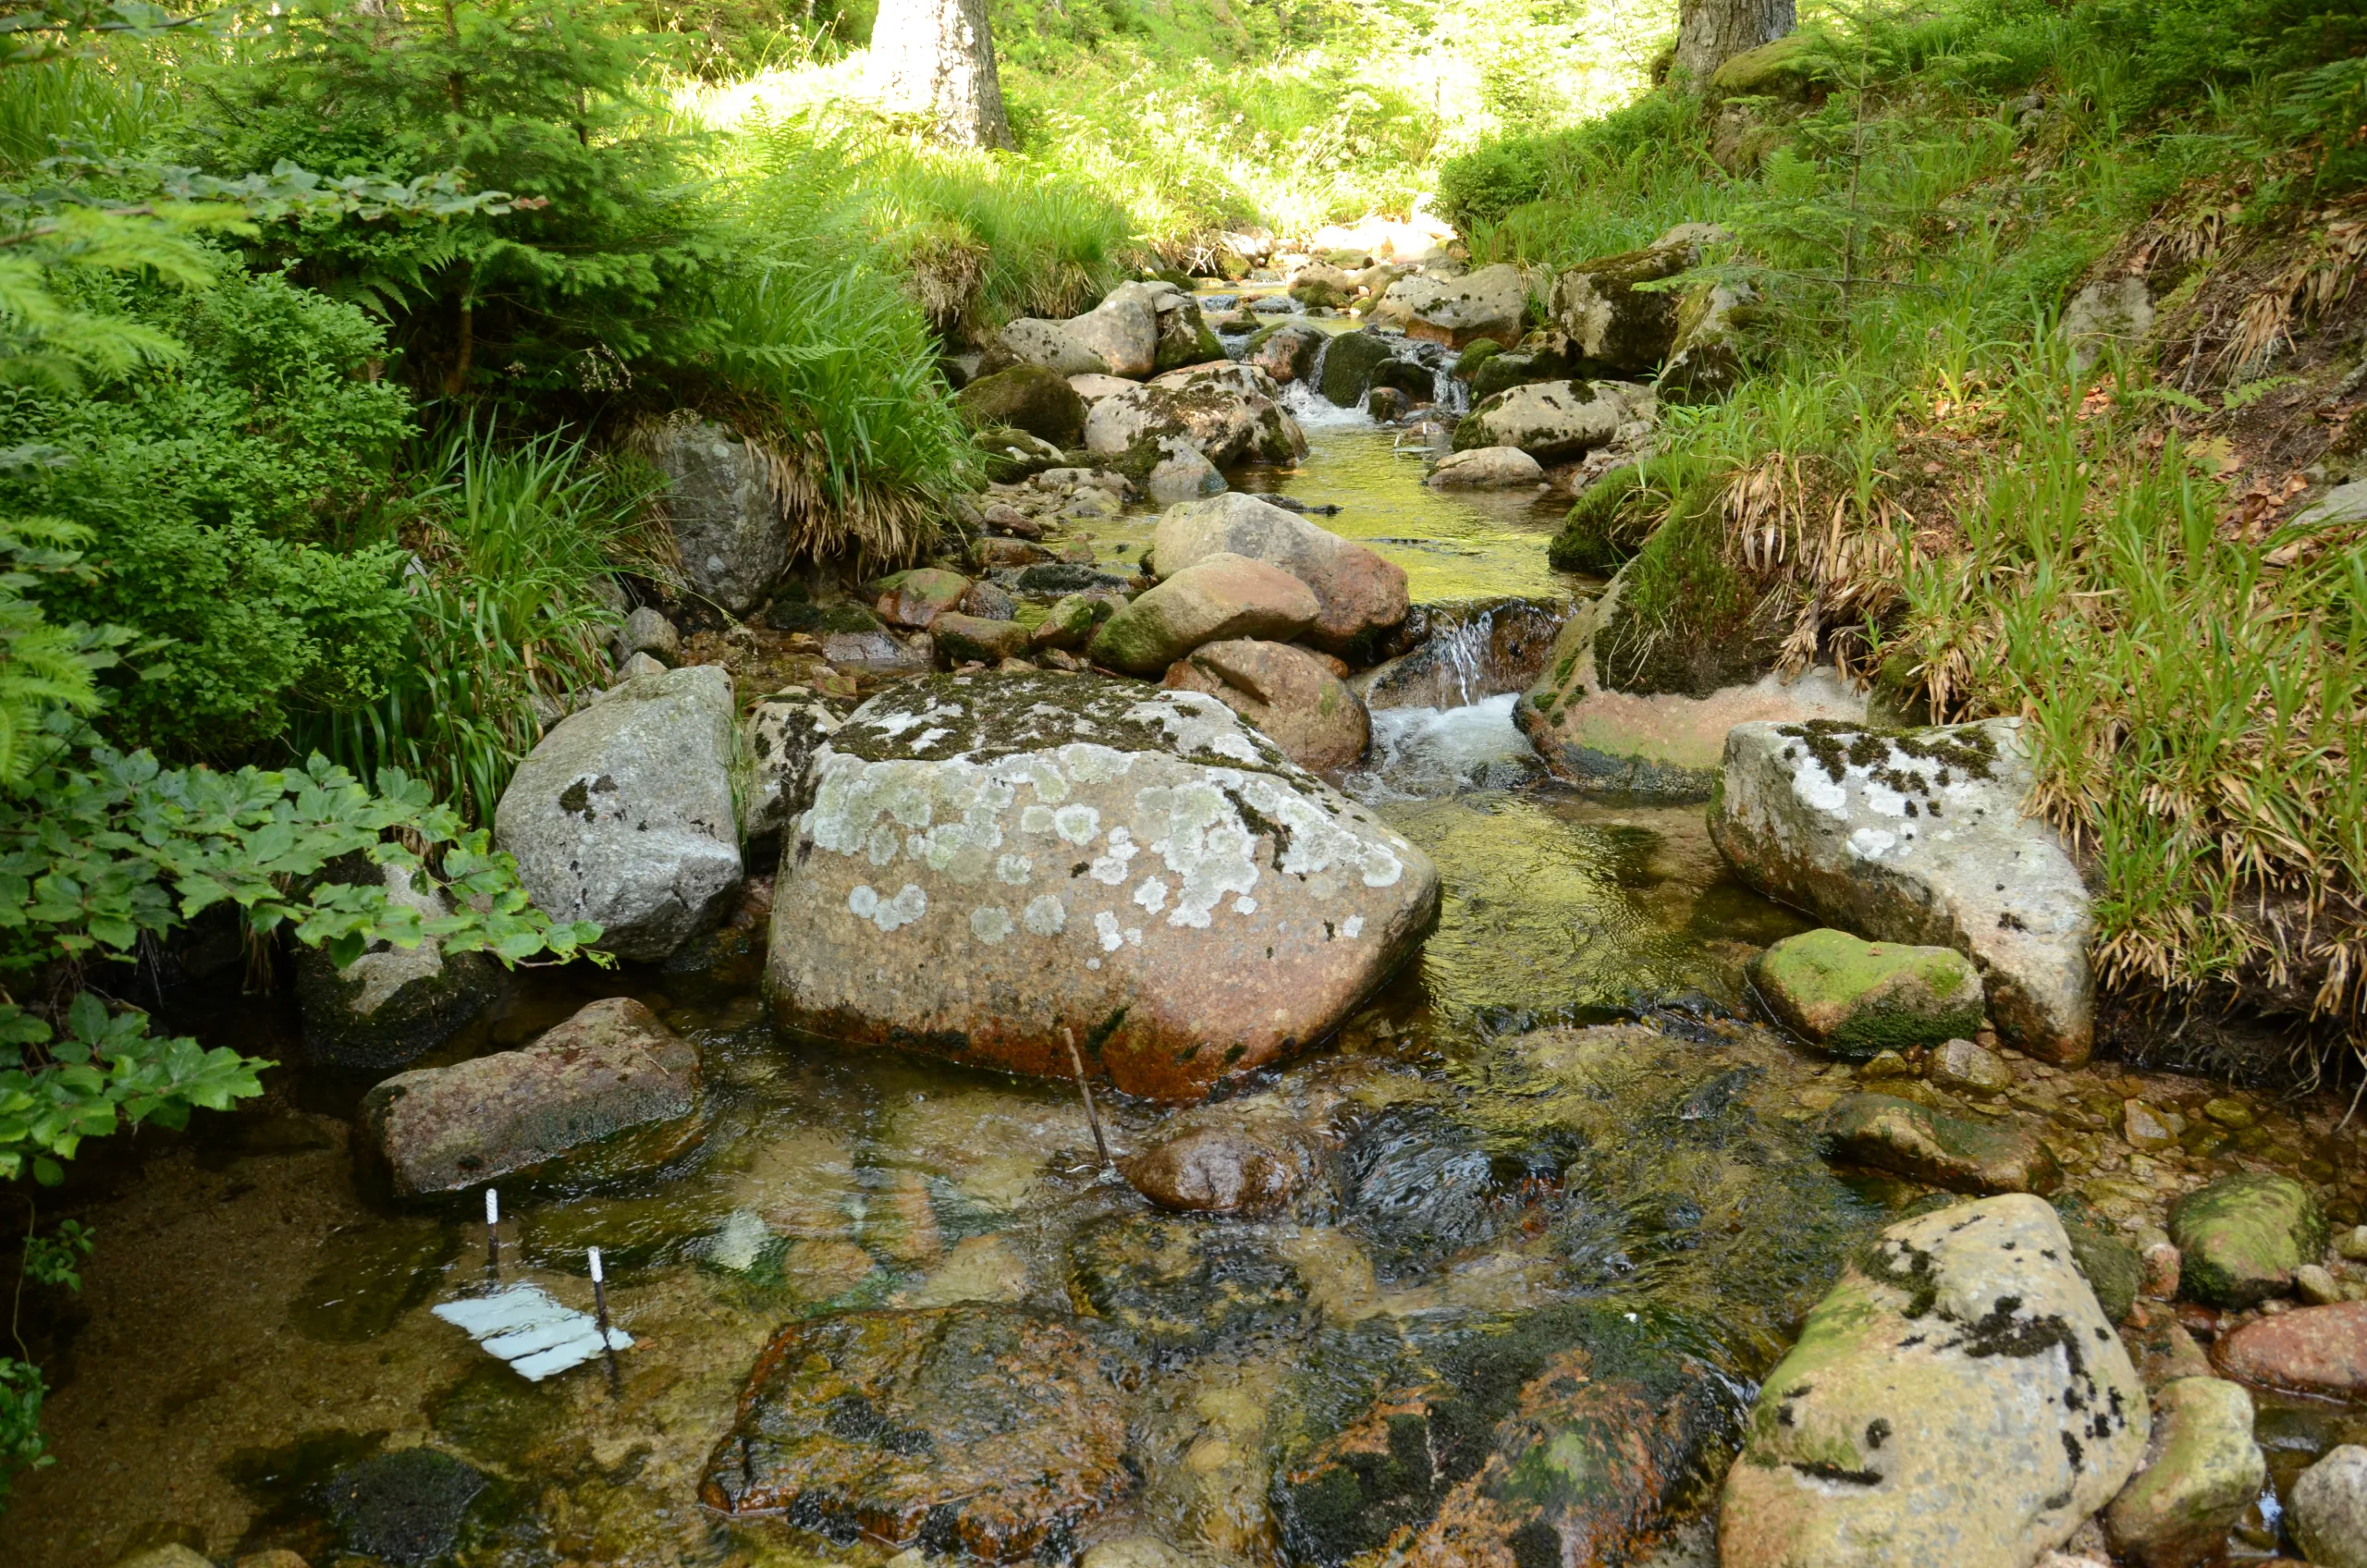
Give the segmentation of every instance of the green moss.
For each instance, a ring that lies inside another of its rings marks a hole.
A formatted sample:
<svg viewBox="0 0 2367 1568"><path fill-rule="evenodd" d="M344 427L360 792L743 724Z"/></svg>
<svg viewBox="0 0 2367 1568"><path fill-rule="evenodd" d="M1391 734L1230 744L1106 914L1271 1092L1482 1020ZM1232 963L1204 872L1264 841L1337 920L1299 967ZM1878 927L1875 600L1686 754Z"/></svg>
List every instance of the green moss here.
<svg viewBox="0 0 2367 1568"><path fill-rule="evenodd" d="M1564 526L1548 546L1549 563L1556 569L1608 577L1635 554L1656 518L1638 497L1649 497L1643 465L1632 464L1610 471L1588 484L1573 504ZM1557 675L1557 684L1567 677Z"/></svg>
<svg viewBox="0 0 2367 1568"><path fill-rule="evenodd" d="M1504 351L1504 347L1494 338L1483 337L1476 339L1466 346L1458 357L1452 373L1458 379L1469 381L1479 367L1490 359Z"/></svg>
<svg viewBox="0 0 2367 1568"><path fill-rule="evenodd" d="M2327 1222L2315 1198L2306 1187L2287 1177L2240 1172L2219 1179L2182 1198L2171 1214L2169 1231L2183 1256L2181 1292L2208 1305L2238 1309L2284 1293L2293 1268L2319 1259L2327 1243Z"/></svg>
<svg viewBox="0 0 2367 1568"><path fill-rule="evenodd" d="M1667 517L1636 555L1618 615L1603 629L1596 648L1599 676L1608 688L1640 693L1673 692L1703 697L1722 687L1755 680L1773 664L1789 617L1772 613L1771 591L1728 557L1725 526L1717 510L1718 479L1706 471L1684 484Z"/></svg>
<svg viewBox="0 0 2367 1568"><path fill-rule="evenodd" d="M1975 1033L1982 1018L1982 991L1969 960L1950 949L1869 943L1845 932L1826 928L1786 938L1767 950L1754 964L1754 978L1765 998L1784 1021L1841 1057L1867 1060L1883 1050L1933 1045Z"/></svg>

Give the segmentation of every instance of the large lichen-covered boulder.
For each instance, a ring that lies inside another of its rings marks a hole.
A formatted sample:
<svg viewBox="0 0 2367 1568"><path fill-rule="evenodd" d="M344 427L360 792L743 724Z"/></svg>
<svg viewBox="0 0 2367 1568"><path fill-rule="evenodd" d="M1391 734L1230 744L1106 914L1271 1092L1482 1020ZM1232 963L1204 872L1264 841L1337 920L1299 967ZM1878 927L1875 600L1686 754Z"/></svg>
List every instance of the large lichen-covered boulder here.
<svg viewBox="0 0 2367 1568"><path fill-rule="evenodd" d="M1086 402L1061 372L1039 365L1023 364L971 382L956 394L956 408L972 428L1015 427L1064 450L1082 445Z"/></svg>
<svg viewBox="0 0 2367 1568"><path fill-rule="evenodd" d="M1221 553L1245 557L1274 565L1306 583L1318 601L1318 612L1306 632L1306 640L1328 652L1360 660L1384 634L1405 620L1410 608L1405 570L1366 547L1333 533L1298 514L1247 495L1233 493L1171 507L1162 514L1154 534L1152 559L1155 570L1165 579Z"/></svg>
<svg viewBox="0 0 2367 1568"><path fill-rule="evenodd" d="M1544 381L1515 386L1485 400L1457 423L1451 442L1456 451L1492 447L1515 447L1543 462L1567 460L1614 442L1625 428L1650 423L1656 405L1648 388L1614 382Z"/></svg>
<svg viewBox="0 0 2367 1568"><path fill-rule="evenodd" d="M386 1173L397 1196L413 1197L452 1193L515 1173L621 1174L659 1165L693 1145L703 1133L700 1063L696 1049L663 1026L640 1002L621 998L594 1002L528 1046L454 1064L398 1073L371 1089L358 1114L357 1151L368 1165Z"/></svg>
<svg viewBox="0 0 2367 1568"><path fill-rule="evenodd" d="M1551 319L1588 364L1600 374L1648 376L1660 367L1674 345L1678 322L1678 297L1664 291L1640 291L1637 286L1671 278L1699 262L1699 245L1680 239L1579 263L1556 277L1549 299Z"/></svg>
<svg viewBox="0 0 2367 1568"><path fill-rule="evenodd" d="M1219 468L1249 460L1291 467L1306 452L1305 434L1279 403L1279 387L1255 366L1224 363L1192 367L1160 375L1155 382L1096 401L1085 419L1085 448L1128 476L1139 478L1171 453L1173 442L1184 442Z"/></svg>
<svg viewBox="0 0 2367 1568"><path fill-rule="evenodd" d="M1748 285L1704 284L1687 291L1679 301L1672 346L1653 386L1663 401L1681 404L1712 401L1728 395L1738 386L1759 347L1757 337L1764 314Z"/></svg>
<svg viewBox="0 0 2367 1568"><path fill-rule="evenodd" d="M296 988L307 1056L315 1063L348 1071L377 1071L402 1066L443 1044L494 999L499 982L492 962L482 953L446 953L437 938L429 936L409 949L380 942L341 968L320 948L299 949ZM448 899L434 886L422 886L407 867L373 865L365 875L384 887L388 903L416 909L424 919L441 919L452 913Z"/></svg>
<svg viewBox="0 0 2367 1568"><path fill-rule="evenodd" d="M871 1541L891 1552L921 1549L997 1563L1064 1559L1077 1533L1134 1487L1126 1460L1126 1400L1094 1342L1061 1319L1015 1307L975 1303L931 1309L850 1313L789 1325L764 1348L740 1397L737 1417L708 1460L699 1494L708 1507L729 1514L786 1514L791 1522Z"/></svg>
<svg viewBox="0 0 2367 1568"><path fill-rule="evenodd" d="M1145 285L1122 285L1091 312L1062 321L1022 317L1005 325L990 350L987 363L998 371L1012 363L1034 364L1066 375L1098 373L1135 379L1153 374L1159 344L1159 322L1152 290Z"/></svg>
<svg viewBox="0 0 2367 1568"><path fill-rule="evenodd" d="M733 615L744 615L763 603L779 583L789 561L791 521L774 489L769 464L736 433L712 423L678 415L656 436L651 457L665 479L663 500L668 524L679 551L685 585Z"/></svg>
<svg viewBox="0 0 2367 1568"><path fill-rule="evenodd" d="M2268 1467L2255 1438L2252 1399L2238 1384L2214 1378L2194 1377L2169 1381L2154 1393L2153 1425L2141 1470L2113 1501L2104 1516L2115 1550L2145 1568L2193 1568L2216 1553L2245 1511L2259 1500Z"/></svg>
<svg viewBox="0 0 2367 1568"><path fill-rule="evenodd" d="M1711 812L1711 839L1748 881L1771 896L1879 940L1954 947L1969 955L1982 975L1991 1017L2005 1037L2046 1060L2073 1065L2088 1059L2093 1041L2093 984L2087 946L2093 925L2087 889L2058 833L2024 814L2034 782L2016 719L1994 719L1970 725L1893 731L1829 721L1742 724L1728 732L1721 785Z"/></svg>
<svg viewBox="0 0 2367 1568"><path fill-rule="evenodd" d="M2249 1307L2289 1290L2294 1269L2318 1261L2326 1244L2328 1223L2312 1192L2292 1178L2266 1173L2240 1172L2220 1178L2183 1196L2170 1213L2169 1232L2181 1253L2181 1290L2204 1305L2226 1308Z"/></svg>
<svg viewBox="0 0 2367 1568"><path fill-rule="evenodd" d="M1210 642L1244 638L1281 641L1295 637L1312 624L1320 608L1315 595L1298 578L1269 563L1226 552L1209 556L1173 574L1113 614L1092 639L1087 651L1096 663L1130 674L1155 676L1196 647Z"/></svg>
<svg viewBox="0 0 2367 1568"><path fill-rule="evenodd" d="M743 743L749 772L744 827L749 845L777 840L803 806L813 757L841 720L838 711L807 688L791 688L769 695L759 701L742 722Z"/></svg>
<svg viewBox="0 0 2367 1568"><path fill-rule="evenodd" d="M1459 351L1482 337L1507 343L1520 339L1528 302L1527 284L1518 266L1502 262L1454 278L1416 274L1392 283L1374 309L1375 319L1414 337L1438 342Z"/></svg>
<svg viewBox="0 0 2367 1568"><path fill-rule="evenodd" d="M1838 1057L1868 1060L1883 1050L1936 1045L1976 1033L1983 1017L1983 993L1979 974L1966 957L1951 948L1869 942L1843 931L1823 927L1780 940L1753 962L1751 976L1760 996L1784 1023Z"/></svg>
<svg viewBox="0 0 2367 1568"><path fill-rule="evenodd" d="M1360 759L1369 742L1369 718L1362 704L1322 656L1289 644L1251 639L1207 643L1171 667L1162 684L1171 689L1203 692L1225 704L1277 745L1294 763L1312 771L1334 774Z"/></svg>
<svg viewBox="0 0 2367 1568"><path fill-rule="evenodd" d="M2017 1127L1952 1116L1906 1099L1880 1094L1861 1093L1844 1096L1828 1113L1825 1134L1831 1157L1842 1162L1879 1170L1953 1191L1980 1194L2051 1192L2060 1182L2060 1170L2037 1136Z"/></svg>
<svg viewBox="0 0 2367 1568"><path fill-rule="evenodd" d="M1721 1568L1887 1568L1912 1562L1960 1568L2029 1568L2114 1496L2136 1467L2151 1433L2148 1399L2124 1348L2074 1266L2060 1222L2042 1199L2016 1194L1942 1209L1895 1224L1855 1258L1809 1317L1794 1348L1764 1380L1741 1454L1725 1479L1720 1523Z"/></svg>
<svg viewBox="0 0 2367 1568"><path fill-rule="evenodd" d="M1438 877L1428 858L1393 830L1294 765L1214 698L1085 677L939 675L874 697L831 740L777 894L768 982L783 1024L853 1043L897 1046L1012 1071L1067 1079L1072 1047L1121 1089L1161 1099L1186 1100L1320 1040L1414 949L1437 911Z"/></svg>
<svg viewBox="0 0 2367 1568"><path fill-rule="evenodd" d="M722 667L705 665L645 674L624 682L556 727L519 766L495 810L496 842L517 859L521 880L537 906L559 921L590 920L603 926L602 947L626 959L660 960L720 918L743 873L730 778L735 715L731 677Z"/></svg>

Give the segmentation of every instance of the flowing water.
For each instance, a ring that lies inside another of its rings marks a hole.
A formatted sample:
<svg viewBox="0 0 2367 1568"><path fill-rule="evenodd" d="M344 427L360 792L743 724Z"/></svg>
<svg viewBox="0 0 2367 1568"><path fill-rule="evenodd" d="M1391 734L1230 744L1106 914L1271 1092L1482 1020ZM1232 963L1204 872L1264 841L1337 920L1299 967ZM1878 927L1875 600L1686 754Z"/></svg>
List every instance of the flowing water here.
<svg viewBox="0 0 2367 1568"><path fill-rule="evenodd" d="M1699 1416L1660 1491L1680 1513L1699 1504L1752 1388L1852 1241L1911 1193L1835 1177L1814 1154L1809 1122L1847 1075L1742 1023L1741 961L1805 923L1741 887L1710 845L1699 808L1613 809L1540 781L1480 615L1441 618L1441 705L1380 707L1372 755L1346 785L1435 857L1446 889L1439 927L1419 957L1320 1049L1243 1098L1330 1119L1342 1145L1337 1190L1258 1223L1164 1219L1099 1169L1073 1090L776 1035L756 1000L754 949L719 942L693 968L529 976L437 1060L521 1043L596 994L634 994L703 1049L713 1112L705 1142L657 1176L599 1188L508 1186L498 1268L475 1207L409 1213L374 1201L357 1182L344 1135L361 1085L288 1068L261 1104L197 1120L186 1135L94 1145L59 1204L98 1232L80 1307L34 1324L56 1388L45 1417L58 1464L24 1478L0 1526L0 1562L32 1568L103 1568L133 1545L179 1539L220 1558L284 1546L313 1563L631 1564L882 1563L894 1554L833 1520L733 1520L702 1506L699 1488L759 1351L786 1322L849 1309L1022 1302L1080 1327L1123 1391L1124 1494L1038 1555L1147 1533L1217 1563L1335 1562L1377 1545L1383 1518L1327 1515L1318 1504L1343 1439L1392 1390L1427 1390L1435 1437L1446 1387L1492 1423L1549 1354L1582 1343L1602 1366L1685 1367ZM1568 594L1541 561L1550 516L1426 491L1392 434L1345 415L1313 421L1307 467L1270 481L1406 566L1419 601ZM432 1311L499 1279L590 1311L587 1248L604 1249L608 1306L635 1342L615 1358L529 1383ZM205 1020L205 1039L289 1060L297 1051L285 1005L256 1000ZM925 1445L995 1403L1002 1379L1064 1372L990 1362L913 1420ZM1104 1107L1119 1148L1140 1147L1165 1113L1123 1100ZM1133 545L1148 528L1131 518L1104 533Z"/></svg>

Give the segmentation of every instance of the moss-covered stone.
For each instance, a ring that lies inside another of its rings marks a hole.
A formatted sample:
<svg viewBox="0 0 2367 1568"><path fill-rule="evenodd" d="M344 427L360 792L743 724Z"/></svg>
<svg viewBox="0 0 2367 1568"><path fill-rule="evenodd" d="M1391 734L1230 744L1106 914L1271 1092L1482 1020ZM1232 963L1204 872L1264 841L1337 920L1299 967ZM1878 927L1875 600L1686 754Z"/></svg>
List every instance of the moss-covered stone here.
<svg viewBox="0 0 2367 1568"><path fill-rule="evenodd" d="M1671 692L1698 696L1757 679L1773 667L1787 616L1769 615L1761 608L1771 591L1745 570L1730 555L1715 475L1705 470L1681 488L1666 517L1629 563L1621 611L1600 626L1595 650L1600 684L1612 689L1640 693Z"/></svg>
<svg viewBox="0 0 2367 1568"><path fill-rule="evenodd" d="M1534 382L1567 379L1567 362L1558 357L1515 350L1494 355L1478 366L1471 378L1471 394L1475 406L1515 386Z"/></svg>
<svg viewBox="0 0 2367 1568"><path fill-rule="evenodd" d="M1843 931L1823 928L1787 938L1766 950L1753 964L1752 976L1763 999L1784 1023L1834 1054L1850 1060L1869 1060L1882 1050L1934 1045L1976 1032L1982 1021L1984 997L1981 977L1968 958L1950 948L1868 942Z"/></svg>
<svg viewBox="0 0 2367 1568"><path fill-rule="evenodd" d="M1629 464L1607 472L1587 485L1573 504L1561 532L1548 544L1549 563L1552 568L1608 577L1632 557L1658 519L1637 501L1646 491L1645 469L1639 464Z"/></svg>
<svg viewBox="0 0 2367 1568"><path fill-rule="evenodd" d="M975 431L971 443L981 456L984 472L992 483L1009 483L1062 465L1066 460L1060 447L1024 430L1009 426L990 426Z"/></svg>
<svg viewBox="0 0 2367 1568"><path fill-rule="evenodd" d="M965 423L975 430L1006 427L1022 431L1061 448L1081 444L1087 410L1084 400L1059 373L1042 366L1023 363L972 382L956 395L956 407Z"/></svg>
<svg viewBox="0 0 2367 1568"><path fill-rule="evenodd" d="M1976 1194L2048 1193L2060 1182L2060 1170L2039 1139L2017 1128L1955 1117L1894 1096L1860 1093L1844 1097L1830 1111L1825 1129L1832 1158L1844 1163L1868 1167L1957 1192Z"/></svg>
<svg viewBox="0 0 2367 1568"><path fill-rule="evenodd" d="M1375 367L1394 356L1390 343L1369 332L1355 332L1333 337L1324 349L1320 362L1318 388L1326 399L1343 408L1359 407Z"/></svg>
<svg viewBox="0 0 2367 1568"><path fill-rule="evenodd" d="M1820 78L1819 63L1812 57L1813 36L1804 32L1796 32L1726 59L1710 78L1708 96L1714 101L1740 97L1765 97L1805 102L1814 93Z"/></svg>
<svg viewBox="0 0 2367 1568"><path fill-rule="evenodd" d="M1459 355L1453 369L1453 374L1459 379L1469 381L1481 365L1497 355L1504 352L1504 346L1492 337L1483 337L1476 339L1465 348Z"/></svg>
<svg viewBox="0 0 2367 1568"><path fill-rule="evenodd" d="M2116 1325L2129 1317L2141 1280L2142 1264L2136 1250L2112 1224L2078 1195L2066 1193L2052 1200L2070 1241L2075 1259L2107 1316Z"/></svg>
<svg viewBox="0 0 2367 1568"><path fill-rule="evenodd" d="M2169 1230L2182 1255L2181 1292L2204 1305L2225 1308L2244 1308L2286 1292L2297 1267L2320 1260L2327 1241L2327 1222L2314 1195L2299 1182L2281 1176L2247 1172L2223 1177L2184 1196L2171 1213Z"/></svg>

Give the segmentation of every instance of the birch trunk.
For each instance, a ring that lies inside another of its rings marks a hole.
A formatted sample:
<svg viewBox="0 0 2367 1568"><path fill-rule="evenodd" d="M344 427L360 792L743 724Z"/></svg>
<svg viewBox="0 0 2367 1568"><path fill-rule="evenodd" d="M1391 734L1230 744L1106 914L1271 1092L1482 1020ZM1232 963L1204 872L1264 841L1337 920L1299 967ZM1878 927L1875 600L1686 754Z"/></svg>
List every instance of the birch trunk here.
<svg viewBox="0 0 2367 1568"><path fill-rule="evenodd" d="M963 147L1009 149L1012 143L999 82L986 0L881 0L870 49L870 88L889 113L926 116L938 140Z"/></svg>

